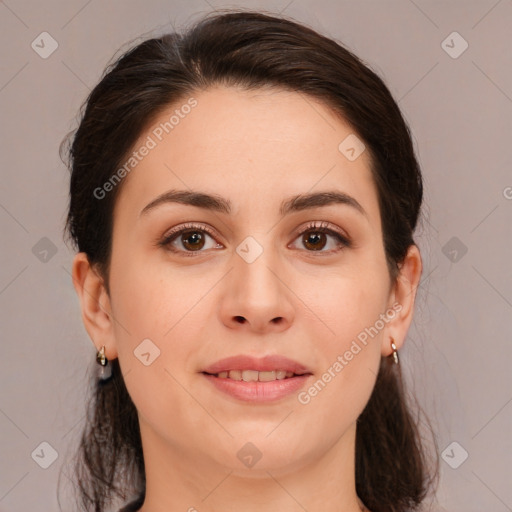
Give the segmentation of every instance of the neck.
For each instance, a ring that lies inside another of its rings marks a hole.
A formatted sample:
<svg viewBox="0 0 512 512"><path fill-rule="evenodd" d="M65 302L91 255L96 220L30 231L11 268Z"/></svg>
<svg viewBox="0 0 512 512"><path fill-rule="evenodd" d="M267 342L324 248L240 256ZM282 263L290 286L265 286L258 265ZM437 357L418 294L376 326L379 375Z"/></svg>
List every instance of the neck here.
<svg viewBox="0 0 512 512"><path fill-rule="evenodd" d="M140 512L200 512L231 511L258 512L270 505L281 512L296 512L306 510L310 512L359 512L367 510L357 496L355 489L355 424L349 428L326 453L309 456L308 460L286 464L264 464L264 457L251 469L242 470L226 466L212 460L209 456L189 449L185 451L177 445L171 445L160 437L145 422L140 422L146 474L146 497Z"/></svg>

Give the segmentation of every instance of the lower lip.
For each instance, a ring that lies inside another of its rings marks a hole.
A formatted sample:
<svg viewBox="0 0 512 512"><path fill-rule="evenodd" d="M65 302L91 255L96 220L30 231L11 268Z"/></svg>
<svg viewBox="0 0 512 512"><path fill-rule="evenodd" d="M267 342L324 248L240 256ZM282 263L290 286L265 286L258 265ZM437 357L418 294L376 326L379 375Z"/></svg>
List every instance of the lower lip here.
<svg viewBox="0 0 512 512"><path fill-rule="evenodd" d="M310 374L266 382L257 381L253 382L238 381L227 378L219 378L212 375L203 373L203 374L217 389L233 397L244 401L255 402L268 402L278 400L294 393L304 386L305 382L312 375Z"/></svg>

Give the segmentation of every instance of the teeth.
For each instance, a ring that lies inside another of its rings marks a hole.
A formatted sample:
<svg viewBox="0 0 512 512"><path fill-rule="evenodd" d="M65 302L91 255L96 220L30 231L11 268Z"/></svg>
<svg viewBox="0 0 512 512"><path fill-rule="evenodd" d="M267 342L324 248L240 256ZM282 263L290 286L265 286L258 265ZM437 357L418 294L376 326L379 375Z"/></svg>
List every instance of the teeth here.
<svg viewBox="0 0 512 512"><path fill-rule="evenodd" d="M259 373L258 371L249 370L245 370L243 371L242 372L242 377L243 381L248 382L253 382L258 381L258 377Z"/></svg>
<svg viewBox="0 0 512 512"><path fill-rule="evenodd" d="M232 370L230 371L224 371L217 374L217 378L229 378L236 381L253 382L259 381L262 382L269 382L275 380L281 380L293 377L294 373L283 370L267 371L263 371L261 372L253 370Z"/></svg>
<svg viewBox="0 0 512 512"><path fill-rule="evenodd" d="M266 382L276 380L276 371L261 371L263 372L259 372L258 380L262 382Z"/></svg>

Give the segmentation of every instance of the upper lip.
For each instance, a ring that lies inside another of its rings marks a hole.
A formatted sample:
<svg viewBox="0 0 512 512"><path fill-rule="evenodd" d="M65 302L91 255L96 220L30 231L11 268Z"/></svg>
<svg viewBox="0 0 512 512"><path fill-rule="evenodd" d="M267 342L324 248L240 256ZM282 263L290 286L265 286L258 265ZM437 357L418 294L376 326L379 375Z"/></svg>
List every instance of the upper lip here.
<svg viewBox="0 0 512 512"><path fill-rule="evenodd" d="M226 371L235 370L246 370L265 371L282 370L300 375L304 374L311 373L309 369L298 362L281 355L269 355L259 358L247 355L238 355L222 359L210 365L203 370L204 373L215 374Z"/></svg>

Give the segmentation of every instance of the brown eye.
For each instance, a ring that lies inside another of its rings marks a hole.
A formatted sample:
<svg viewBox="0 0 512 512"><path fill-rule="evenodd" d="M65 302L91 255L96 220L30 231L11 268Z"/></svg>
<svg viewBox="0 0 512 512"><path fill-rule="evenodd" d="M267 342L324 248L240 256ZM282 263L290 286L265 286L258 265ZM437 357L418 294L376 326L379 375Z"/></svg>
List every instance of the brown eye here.
<svg viewBox="0 0 512 512"><path fill-rule="evenodd" d="M205 243L204 235L199 231L196 230L192 231L181 232L181 242L186 249L194 251L195 250L199 250L204 247Z"/></svg>
<svg viewBox="0 0 512 512"><path fill-rule="evenodd" d="M351 243L349 239L334 229L327 228L325 222L320 225L310 224L299 234L300 244L305 248L307 252L318 252L321 254L326 254L336 252L344 248L350 247Z"/></svg>
<svg viewBox="0 0 512 512"><path fill-rule="evenodd" d="M158 245L172 252L187 256L191 256L202 253L211 248L222 248L221 244L217 243L211 230L205 226L185 225L178 228L174 229L161 240Z"/></svg>
<svg viewBox="0 0 512 512"><path fill-rule="evenodd" d="M314 251L323 249L327 242L327 238L325 233L315 232L316 231L311 231L303 234L303 242L305 247Z"/></svg>

